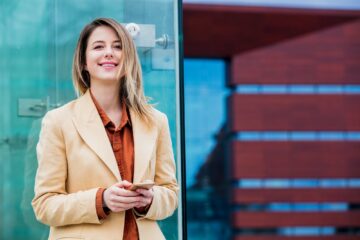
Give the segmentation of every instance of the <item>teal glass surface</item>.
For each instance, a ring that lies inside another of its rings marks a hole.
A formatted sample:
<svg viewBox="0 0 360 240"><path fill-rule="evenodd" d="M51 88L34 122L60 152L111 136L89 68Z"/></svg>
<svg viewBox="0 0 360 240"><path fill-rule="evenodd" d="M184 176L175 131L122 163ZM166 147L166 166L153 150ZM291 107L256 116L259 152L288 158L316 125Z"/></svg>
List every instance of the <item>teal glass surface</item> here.
<svg viewBox="0 0 360 240"><path fill-rule="evenodd" d="M31 205L31 201L34 195L33 188L37 165L36 149L42 116L49 110L62 105L76 97L71 80L72 57L79 34L84 25L97 17L111 17L124 24L135 23L140 26L140 40L136 43L143 71L145 94L151 98L157 109L168 115L178 175L179 185L181 185L180 163L179 112L179 78L178 13L178 1L170 0L55 0L51 1L35 0L31 1L19 0L0 0L0 103L1 118L0 123L0 149L1 155L0 170L0 239L47 239L48 227L36 221ZM173 216L159 223L167 239L182 239L181 222L181 204Z"/></svg>

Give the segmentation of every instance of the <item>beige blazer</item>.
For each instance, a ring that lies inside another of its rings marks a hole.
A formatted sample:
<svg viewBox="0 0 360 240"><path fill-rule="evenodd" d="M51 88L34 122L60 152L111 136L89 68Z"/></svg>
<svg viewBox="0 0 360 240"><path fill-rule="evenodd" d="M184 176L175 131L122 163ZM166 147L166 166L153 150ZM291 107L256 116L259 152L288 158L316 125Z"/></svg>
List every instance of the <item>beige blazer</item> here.
<svg viewBox="0 0 360 240"><path fill-rule="evenodd" d="M124 212L118 213L112 213L104 220L99 221L96 211L95 201L97 189L101 187L106 188L121 180L115 157L102 122L89 93L87 91L83 96L59 108L49 111L43 119L40 137L37 147L38 166L35 183L35 196L32 203L35 214L38 220L50 226L50 239L122 240L124 224ZM157 185L153 187L154 193L153 201L146 215L136 218L140 239L165 239L156 221L172 215L178 204L178 187L175 175L175 166L168 123L166 115L154 109L153 111L156 121L154 126L148 127L130 110L134 141L135 152L134 173L134 182L140 182L146 180L153 180Z"/></svg>

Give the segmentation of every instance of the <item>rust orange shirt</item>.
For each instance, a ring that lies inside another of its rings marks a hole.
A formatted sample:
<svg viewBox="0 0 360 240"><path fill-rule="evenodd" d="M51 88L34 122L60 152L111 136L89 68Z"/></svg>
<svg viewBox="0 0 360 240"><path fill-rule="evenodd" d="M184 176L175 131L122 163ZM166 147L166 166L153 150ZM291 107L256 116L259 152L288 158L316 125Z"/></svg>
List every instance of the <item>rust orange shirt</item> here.
<svg viewBox="0 0 360 240"><path fill-rule="evenodd" d="M132 129L131 123L128 110L123 102L122 104L122 115L120 124L117 128L114 124L106 114L104 110L100 107L98 103L90 91L91 96L100 116L105 128L106 132L108 136L117 162L118 167L122 180L126 180L133 183L134 161L134 145ZM136 223L135 217L131 209L130 209L125 212L124 240L138 240L138 231ZM99 189L97 193L96 200L96 205L98 217L103 220L109 213L104 211L103 206L103 201L102 196L105 189Z"/></svg>

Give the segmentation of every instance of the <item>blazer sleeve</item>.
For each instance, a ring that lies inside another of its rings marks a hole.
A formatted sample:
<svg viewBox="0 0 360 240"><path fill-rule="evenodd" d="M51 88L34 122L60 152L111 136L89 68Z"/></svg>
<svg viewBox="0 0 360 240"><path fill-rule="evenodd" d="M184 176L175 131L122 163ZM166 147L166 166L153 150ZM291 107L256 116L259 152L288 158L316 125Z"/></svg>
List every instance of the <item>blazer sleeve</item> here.
<svg viewBox="0 0 360 240"><path fill-rule="evenodd" d="M153 187L154 195L152 203L150 207L144 217L149 219L156 220L160 220L168 217L172 215L178 205L178 191L179 189L176 178L176 174L174 156L172 148L172 144L170 134L168 120L165 114L162 114L161 124L160 127L160 131L157 142L156 158L155 173L155 180L156 186Z"/></svg>
<svg viewBox="0 0 360 240"><path fill-rule="evenodd" d="M66 187L67 171L67 163L65 143L61 128L60 129L59 119L53 111L49 111L43 119L39 140L37 147L38 167L35 182L35 196L32 202L33 209L38 220L45 224L52 226L61 226L73 224L88 223L100 223L96 211L96 193L98 189L92 189L84 191L80 191L75 193L67 193Z"/></svg>

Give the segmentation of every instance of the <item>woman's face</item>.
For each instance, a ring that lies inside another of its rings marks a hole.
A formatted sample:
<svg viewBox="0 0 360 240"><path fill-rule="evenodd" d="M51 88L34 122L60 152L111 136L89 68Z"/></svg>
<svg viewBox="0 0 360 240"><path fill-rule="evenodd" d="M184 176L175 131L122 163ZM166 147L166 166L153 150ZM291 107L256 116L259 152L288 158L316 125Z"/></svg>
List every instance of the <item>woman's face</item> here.
<svg viewBox="0 0 360 240"><path fill-rule="evenodd" d="M122 65L121 63L122 51L121 43L119 38L116 33L112 28L105 26L99 26L92 32L88 40L86 51L86 64L85 69L90 73L90 82L99 81L117 81L118 73L121 69Z"/></svg>

